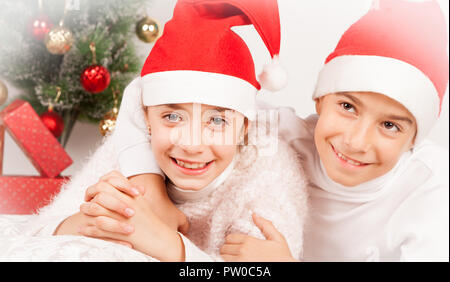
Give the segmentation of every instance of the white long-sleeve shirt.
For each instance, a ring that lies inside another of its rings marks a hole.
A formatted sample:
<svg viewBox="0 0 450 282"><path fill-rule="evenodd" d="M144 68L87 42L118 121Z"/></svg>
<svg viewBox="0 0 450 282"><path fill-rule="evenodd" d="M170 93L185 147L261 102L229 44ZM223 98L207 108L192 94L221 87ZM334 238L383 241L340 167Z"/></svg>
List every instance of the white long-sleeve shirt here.
<svg viewBox="0 0 450 282"><path fill-rule="evenodd" d="M402 157L395 168L385 175L355 187L346 187L332 181L325 173L314 145L314 128L318 117L314 115L301 120L292 108L278 108L280 116L279 137L290 144L302 159L306 174L310 179L309 188L311 209L310 213L311 219L305 230L304 253L304 261L449 261L449 198L448 151L430 142L424 142ZM161 173L155 162L138 156L152 156L150 146L142 147L138 141L134 144L128 140L141 140L144 136L135 136L132 122L133 112L121 111L122 116L117 125L120 128L126 127L130 130L121 130L123 136L115 135L125 143L120 150L122 159L134 160L121 162L120 167L126 176L142 173ZM260 104L260 108L275 109L269 105ZM192 253L199 251L192 246Z"/></svg>
<svg viewBox="0 0 450 282"><path fill-rule="evenodd" d="M326 173L315 149L313 139L314 128L318 117L314 115L305 120L297 119L296 128L292 128L292 133L283 137L303 157L303 165L310 180L309 188L311 209L310 213L311 221L305 231L304 254L304 261L449 261L449 213L448 152L433 143L426 141L403 155L395 167L385 175L354 187L346 187L331 180Z"/></svg>

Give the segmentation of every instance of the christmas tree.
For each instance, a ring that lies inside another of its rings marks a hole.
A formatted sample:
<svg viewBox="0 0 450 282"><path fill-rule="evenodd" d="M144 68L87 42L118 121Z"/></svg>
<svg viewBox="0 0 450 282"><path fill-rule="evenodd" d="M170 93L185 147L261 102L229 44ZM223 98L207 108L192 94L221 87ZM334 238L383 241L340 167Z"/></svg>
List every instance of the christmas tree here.
<svg viewBox="0 0 450 282"><path fill-rule="evenodd" d="M124 88L140 70L142 61L136 54L133 40L136 36L136 24L139 19L146 18L145 9L146 0L39 0L2 0L0 6L0 77L8 81L21 91L21 99L27 100L39 114L51 112L61 116L65 128L58 140L65 146L76 120L99 123L109 114L113 119L119 105ZM158 30L146 27L151 36ZM89 76L95 71L95 77ZM86 76L82 78L83 71Z"/></svg>

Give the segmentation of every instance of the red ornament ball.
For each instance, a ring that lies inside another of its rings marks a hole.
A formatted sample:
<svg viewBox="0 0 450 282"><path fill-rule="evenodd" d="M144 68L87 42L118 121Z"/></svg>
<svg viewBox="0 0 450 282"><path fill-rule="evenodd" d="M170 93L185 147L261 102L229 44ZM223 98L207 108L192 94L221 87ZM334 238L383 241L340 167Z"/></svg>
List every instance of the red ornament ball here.
<svg viewBox="0 0 450 282"><path fill-rule="evenodd" d="M47 15L43 14L39 14L32 19L30 23L30 31L33 37L37 40L41 41L45 38L46 34L50 31L53 26L53 24Z"/></svg>
<svg viewBox="0 0 450 282"><path fill-rule="evenodd" d="M64 129L64 122L61 116L51 110L49 110L41 115L40 117L45 126L47 127L54 136L56 138L60 137Z"/></svg>
<svg viewBox="0 0 450 282"><path fill-rule="evenodd" d="M83 70L80 80L83 87L86 91L93 93L98 93L104 91L108 86L110 82L110 74L108 70L104 67L100 65L91 65Z"/></svg>

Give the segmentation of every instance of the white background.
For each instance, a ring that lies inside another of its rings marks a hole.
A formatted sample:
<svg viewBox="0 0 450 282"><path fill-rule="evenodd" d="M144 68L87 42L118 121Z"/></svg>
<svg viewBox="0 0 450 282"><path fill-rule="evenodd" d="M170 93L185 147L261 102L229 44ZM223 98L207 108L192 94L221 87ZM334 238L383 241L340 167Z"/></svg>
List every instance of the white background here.
<svg viewBox="0 0 450 282"><path fill-rule="evenodd" d="M327 55L332 52L342 34L350 25L367 12L371 5L371 0L279 0L280 13L282 28L281 60L289 75L289 85L283 90L275 94L263 92L260 94L262 99L273 104L294 107L299 117L305 117L314 112L314 105L311 97L315 84L317 75L320 70ZM72 175L81 167L91 153L95 150L102 138L96 125L81 123L76 123L73 132L66 149L75 162L62 173L65 175ZM8 134L6 134L3 170L4 174L23 175L37 175L37 172ZM253 54L257 73L261 71L264 64L269 62L270 56L259 36L252 26L233 28L245 40ZM449 145L449 118L448 89L443 106L441 118L431 134L431 139L448 149ZM153 0L145 7L149 16L160 22L161 28L171 17L176 0ZM142 43L136 40L143 61L154 44ZM448 28L448 20L449 0L440 0L439 2L445 14ZM9 96L8 103L15 99L18 94L17 90L6 83L9 89Z"/></svg>

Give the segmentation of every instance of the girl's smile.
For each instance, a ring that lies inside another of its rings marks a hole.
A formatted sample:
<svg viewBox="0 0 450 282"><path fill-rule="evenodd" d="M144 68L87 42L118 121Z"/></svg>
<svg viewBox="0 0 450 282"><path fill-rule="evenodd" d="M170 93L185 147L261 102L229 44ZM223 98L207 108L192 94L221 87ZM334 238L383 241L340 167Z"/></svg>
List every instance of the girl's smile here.
<svg viewBox="0 0 450 282"><path fill-rule="evenodd" d="M151 146L158 164L167 177L177 188L188 190L201 190L217 178L231 164L238 149L239 140L245 135L246 127L245 116L233 110L214 106L195 103L182 103L180 104L169 104L147 107L146 118L151 131Z"/></svg>
<svg viewBox="0 0 450 282"><path fill-rule="evenodd" d="M171 157L172 162L178 170L187 175L201 175L205 173L210 169L214 162L214 159L213 161L205 162L193 162L176 158Z"/></svg>

